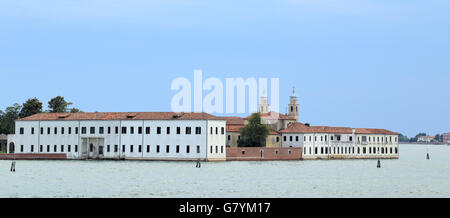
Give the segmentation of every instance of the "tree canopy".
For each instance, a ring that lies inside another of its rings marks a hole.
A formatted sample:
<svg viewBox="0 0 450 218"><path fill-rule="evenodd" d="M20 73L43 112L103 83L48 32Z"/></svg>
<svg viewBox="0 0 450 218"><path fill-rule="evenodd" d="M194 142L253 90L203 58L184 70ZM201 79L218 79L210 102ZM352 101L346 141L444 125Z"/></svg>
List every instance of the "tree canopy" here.
<svg viewBox="0 0 450 218"><path fill-rule="evenodd" d="M0 133L3 134L13 134L15 131L15 120L19 118L19 114L21 110L21 105L20 105L16 103L14 105L6 108L5 112L1 111L0 116Z"/></svg>
<svg viewBox="0 0 450 218"><path fill-rule="evenodd" d="M266 142L266 139L269 133L270 129L267 124L262 124L261 121L261 114L259 113L254 113L249 117L248 122L241 130L241 137L238 141L238 146L241 147L264 147Z"/></svg>
<svg viewBox="0 0 450 218"><path fill-rule="evenodd" d="M30 98L22 105L21 110L19 114L20 119L21 118L33 115L34 114L41 113L42 111L42 102L41 102L36 98Z"/></svg>
<svg viewBox="0 0 450 218"><path fill-rule="evenodd" d="M48 108L50 109L50 113L64 113L68 111L68 106L72 104L73 103L65 101L64 97L60 96L59 96L52 98L48 103Z"/></svg>

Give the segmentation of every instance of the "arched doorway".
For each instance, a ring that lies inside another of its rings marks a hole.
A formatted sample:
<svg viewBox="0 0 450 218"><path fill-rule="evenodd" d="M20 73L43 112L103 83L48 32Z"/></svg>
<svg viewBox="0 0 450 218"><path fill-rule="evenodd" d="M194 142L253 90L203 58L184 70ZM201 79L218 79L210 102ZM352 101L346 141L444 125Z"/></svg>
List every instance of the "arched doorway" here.
<svg viewBox="0 0 450 218"><path fill-rule="evenodd" d="M15 153L15 146L13 142L12 141L9 145L9 153Z"/></svg>

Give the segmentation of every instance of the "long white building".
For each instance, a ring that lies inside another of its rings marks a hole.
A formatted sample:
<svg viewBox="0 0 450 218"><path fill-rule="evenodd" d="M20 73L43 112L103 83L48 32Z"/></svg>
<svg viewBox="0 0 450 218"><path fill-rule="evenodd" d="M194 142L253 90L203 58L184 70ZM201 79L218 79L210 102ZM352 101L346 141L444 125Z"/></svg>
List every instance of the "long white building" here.
<svg viewBox="0 0 450 218"><path fill-rule="evenodd" d="M109 113L42 113L23 118L16 121L15 134L8 136L8 153L53 153L66 154L67 159L132 159L155 160L199 160L215 161L226 160L226 120L206 113L143 112L129 113L125 112Z"/></svg>
<svg viewBox="0 0 450 218"><path fill-rule="evenodd" d="M292 123L285 129L280 131L282 135L282 147L303 147L302 159L335 159L380 158L399 158L398 141L398 133L382 129L357 128L318 126L311 126L300 123Z"/></svg>

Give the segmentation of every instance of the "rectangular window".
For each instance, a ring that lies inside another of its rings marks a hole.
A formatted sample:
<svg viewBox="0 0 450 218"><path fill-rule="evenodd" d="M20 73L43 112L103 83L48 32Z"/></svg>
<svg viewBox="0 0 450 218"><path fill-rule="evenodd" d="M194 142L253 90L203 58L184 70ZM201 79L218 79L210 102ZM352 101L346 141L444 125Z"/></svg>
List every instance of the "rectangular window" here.
<svg viewBox="0 0 450 218"><path fill-rule="evenodd" d="M49 136L50 132L50 127L48 127L47 129L47 133Z"/></svg>
<svg viewBox="0 0 450 218"><path fill-rule="evenodd" d="M210 153L213 153L213 146L210 146Z"/></svg>
<svg viewBox="0 0 450 218"><path fill-rule="evenodd" d="M161 127L157 127L157 134L161 134Z"/></svg>
<svg viewBox="0 0 450 218"><path fill-rule="evenodd" d="M181 128L179 127L177 127L177 131L176 129L178 135L181 134Z"/></svg>
<svg viewBox="0 0 450 218"><path fill-rule="evenodd" d="M81 132L82 134L86 134L86 127L82 127Z"/></svg>
<svg viewBox="0 0 450 218"><path fill-rule="evenodd" d="M24 151L24 147L25 146L21 145L20 150L20 152L23 152Z"/></svg>
<svg viewBox="0 0 450 218"><path fill-rule="evenodd" d="M54 145L54 152L57 152L57 145Z"/></svg>
<svg viewBox="0 0 450 218"><path fill-rule="evenodd" d="M122 145L122 151L124 154L125 150L125 145Z"/></svg>
<svg viewBox="0 0 450 218"><path fill-rule="evenodd" d="M210 127L210 133L212 136L213 132L213 127Z"/></svg>
<svg viewBox="0 0 450 218"><path fill-rule="evenodd" d="M224 135L225 133L225 128L223 127L221 127L221 134Z"/></svg>
<svg viewBox="0 0 450 218"><path fill-rule="evenodd" d="M296 140L298 143L299 139L299 136L296 136Z"/></svg>
<svg viewBox="0 0 450 218"><path fill-rule="evenodd" d="M130 145L130 152L133 152L133 145Z"/></svg>
<svg viewBox="0 0 450 218"><path fill-rule="evenodd" d="M196 127L196 134L199 135L201 134L201 127Z"/></svg>
<svg viewBox="0 0 450 218"><path fill-rule="evenodd" d="M61 152L64 152L64 145L61 145Z"/></svg>
<svg viewBox="0 0 450 218"><path fill-rule="evenodd" d="M176 153L179 153L180 147L178 144L176 147Z"/></svg>
<svg viewBox="0 0 450 218"><path fill-rule="evenodd" d="M166 153L169 153L170 151L170 146L168 145L166 145Z"/></svg>
<svg viewBox="0 0 450 218"><path fill-rule="evenodd" d="M54 127L54 134L57 134L57 127Z"/></svg>
<svg viewBox="0 0 450 218"><path fill-rule="evenodd" d="M104 127L99 127L99 134L104 134Z"/></svg>
<svg viewBox="0 0 450 218"><path fill-rule="evenodd" d="M166 133L169 134L170 134L170 127L167 127L167 129Z"/></svg>
<svg viewBox="0 0 450 218"><path fill-rule="evenodd" d="M130 127L130 134L134 134L134 127Z"/></svg>
<svg viewBox="0 0 450 218"><path fill-rule="evenodd" d="M78 145L75 145L75 150L73 151L78 152Z"/></svg>
<svg viewBox="0 0 450 218"><path fill-rule="evenodd" d="M362 142L367 142L367 136L362 136Z"/></svg>
<svg viewBox="0 0 450 218"><path fill-rule="evenodd" d="M150 145L147 145L147 153L151 152L150 151Z"/></svg>
<svg viewBox="0 0 450 218"><path fill-rule="evenodd" d="M142 134L142 127L138 127L138 134Z"/></svg>
<svg viewBox="0 0 450 218"><path fill-rule="evenodd" d="M115 128L115 134L119 134L119 127L117 125Z"/></svg>
<svg viewBox="0 0 450 218"><path fill-rule="evenodd" d="M221 153L224 153L224 146L221 146Z"/></svg>
<svg viewBox="0 0 450 218"><path fill-rule="evenodd" d="M198 154L199 152L200 154L200 147L201 146L197 145L197 150L196 148Z"/></svg>
<svg viewBox="0 0 450 218"><path fill-rule="evenodd" d="M34 145L31 145L31 152L34 152Z"/></svg>
<svg viewBox="0 0 450 218"><path fill-rule="evenodd" d="M31 134L34 135L34 127L32 127L31 130Z"/></svg>
<svg viewBox="0 0 450 218"><path fill-rule="evenodd" d="M122 134L126 134L127 130L127 128L126 127L122 127Z"/></svg>
<svg viewBox="0 0 450 218"><path fill-rule="evenodd" d="M186 153L190 153L190 146L188 144L186 147Z"/></svg>
<svg viewBox="0 0 450 218"><path fill-rule="evenodd" d="M283 138L283 141L287 141L287 137L285 135Z"/></svg>
<svg viewBox="0 0 450 218"><path fill-rule="evenodd" d="M118 152L118 145L114 145L114 152Z"/></svg>
<svg viewBox="0 0 450 218"><path fill-rule="evenodd" d="M95 127L90 127L90 134L95 134Z"/></svg>
<svg viewBox="0 0 450 218"><path fill-rule="evenodd" d="M61 134L64 134L65 130L64 132L64 127L61 127Z"/></svg>
<svg viewBox="0 0 450 218"><path fill-rule="evenodd" d="M215 146L215 153L218 153L218 146Z"/></svg>
<svg viewBox="0 0 450 218"><path fill-rule="evenodd" d="M160 151L160 145L157 145L156 152L159 153Z"/></svg>
<svg viewBox="0 0 450 218"><path fill-rule="evenodd" d="M67 150L68 148L68 152L71 152L71 145L68 145Z"/></svg>
<svg viewBox="0 0 450 218"><path fill-rule="evenodd" d="M228 135L228 140L231 140L231 135ZM278 140L278 137L277 138Z"/></svg>
<svg viewBox="0 0 450 218"><path fill-rule="evenodd" d="M70 127L68 127L68 134L71 134L72 130L71 132L72 128Z"/></svg>
<svg viewBox="0 0 450 218"><path fill-rule="evenodd" d="M293 136L290 136L289 138L292 143L293 140Z"/></svg>
<svg viewBox="0 0 450 218"><path fill-rule="evenodd" d="M146 127L146 134L150 134L150 127Z"/></svg>
<svg viewBox="0 0 450 218"><path fill-rule="evenodd" d="M23 135L24 133L24 128L22 126L20 129L20 135Z"/></svg>
<svg viewBox="0 0 450 218"><path fill-rule="evenodd" d="M50 145L47 145L47 152L50 152Z"/></svg>
<svg viewBox="0 0 450 218"><path fill-rule="evenodd" d="M75 134L78 134L79 129L77 128L79 127L75 127Z"/></svg>
<svg viewBox="0 0 450 218"><path fill-rule="evenodd" d="M44 134L44 130L42 126L40 129L40 134L43 135Z"/></svg>
<svg viewBox="0 0 450 218"><path fill-rule="evenodd" d="M191 133L191 127L186 127L186 134L190 135Z"/></svg>
<svg viewBox="0 0 450 218"><path fill-rule="evenodd" d="M217 136L218 132L218 127L216 127L215 129L215 133Z"/></svg>
<svg viewBox="0 0 450 218"><path fill-rule="evenodd" d="M138 150L139 153L143 152L142 151L142 145L139 145Z"/></svg>
<svg viewBox="0 0 450 218"><path fill-rule="evenodd" d="M107 130L107 134L111 134L111 127L108 127Z"/></svg>
<svg viewBox="0 0 450 218"><path fill-rule="evenodd" d="M110 145L107 145L107 151L109 154L110 150Z"/></svg>
<svg viewBox="0 0 450 218"><path fill-rule="evenodd" d="M43 152L43 145L40 145L39 151L42 152Z"/></svg>

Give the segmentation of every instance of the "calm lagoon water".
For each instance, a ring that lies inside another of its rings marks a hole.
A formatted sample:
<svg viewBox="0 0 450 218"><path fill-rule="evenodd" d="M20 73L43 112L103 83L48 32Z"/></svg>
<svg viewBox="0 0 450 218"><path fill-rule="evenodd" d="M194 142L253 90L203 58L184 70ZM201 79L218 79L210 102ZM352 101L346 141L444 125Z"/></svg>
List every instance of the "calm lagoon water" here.
<svg viewBox="0 0 450 218"><path fill-rule="evenodd" d="M11 161L0 161L0 197L166 197L292 197L296 198L301 197L450 197L450 146L424 145L400 145L400 160L382 160L382 169L376 168L376 160L336 160L304 161L246 162L203 162L201 168L195 168L195 162L135 161L27 161L23 160L17 161L15 173L9 172ZM430 152L431 160L426 160L427 148Z"/></svg>

